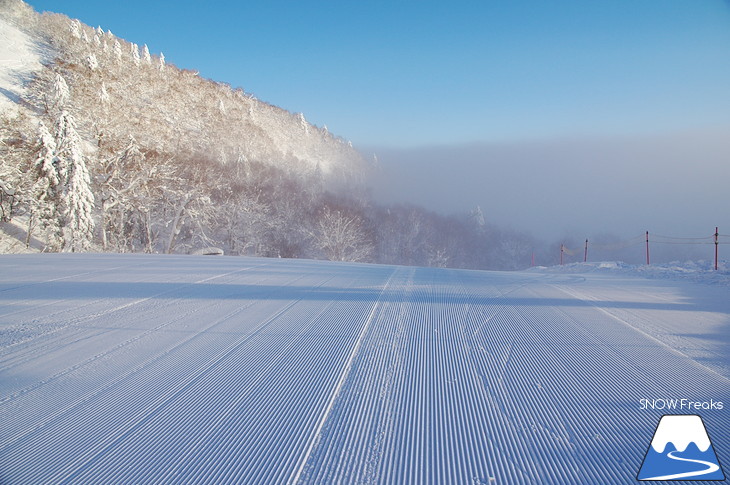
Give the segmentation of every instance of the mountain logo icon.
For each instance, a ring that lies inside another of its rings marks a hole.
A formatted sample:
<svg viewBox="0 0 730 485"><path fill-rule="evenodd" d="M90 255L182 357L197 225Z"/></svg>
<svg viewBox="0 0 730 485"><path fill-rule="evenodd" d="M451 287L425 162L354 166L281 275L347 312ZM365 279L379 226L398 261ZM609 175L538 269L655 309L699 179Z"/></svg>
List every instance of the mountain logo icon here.
<svg viewBox="0 0 730 485"><path fill-rule="evenodd" d="M643 481L676 480L725 480L724 475L701 417L697 415L664 415L659 422L636 479Z"/></svg>

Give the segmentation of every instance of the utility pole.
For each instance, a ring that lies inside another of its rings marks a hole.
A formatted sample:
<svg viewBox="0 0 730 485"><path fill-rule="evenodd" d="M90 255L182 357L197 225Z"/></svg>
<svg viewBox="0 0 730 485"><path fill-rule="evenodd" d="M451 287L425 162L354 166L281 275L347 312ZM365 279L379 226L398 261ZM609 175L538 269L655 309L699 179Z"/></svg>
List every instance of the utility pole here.
<svg viewBox="0 0 730 485"><path fill-rule="evenodd" d="M649 244L649 233L650 232L646 231L646 264L649 265L650 265L650 261Z"/></svg>

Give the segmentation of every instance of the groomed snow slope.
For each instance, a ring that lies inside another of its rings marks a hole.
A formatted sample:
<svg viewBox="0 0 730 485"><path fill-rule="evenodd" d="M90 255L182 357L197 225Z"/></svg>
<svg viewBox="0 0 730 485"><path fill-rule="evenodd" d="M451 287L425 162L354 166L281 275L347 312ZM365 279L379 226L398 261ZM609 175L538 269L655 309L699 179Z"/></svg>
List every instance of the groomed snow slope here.
<svg viewBox="0 0 730 485"><path fill-rule="evenodd" d="M608 274L500 273L267 259L179 256L37 254L0 256L0 483L478 483L632 483L661 415L669 411L641 409L641 399L682 399L730 404L729 355L730 300L727 287ZM721 464L730 463L730 409L683 411L702 415Z"/></svg>

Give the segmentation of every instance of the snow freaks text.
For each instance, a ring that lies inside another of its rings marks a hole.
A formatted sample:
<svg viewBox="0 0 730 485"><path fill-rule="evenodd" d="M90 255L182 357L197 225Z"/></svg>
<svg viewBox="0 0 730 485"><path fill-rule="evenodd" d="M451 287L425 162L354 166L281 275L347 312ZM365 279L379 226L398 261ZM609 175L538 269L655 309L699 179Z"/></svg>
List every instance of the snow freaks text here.
<svg viewBox="0 0 730 485"><path fill-rule="evenodd" d="M639 402L641 410L667 410L688 411L711 410L722 410L724 405L722 401L716 401L712 400L706 401L695 401L687 398L675 399L661 399L640 399Z"/></svg>

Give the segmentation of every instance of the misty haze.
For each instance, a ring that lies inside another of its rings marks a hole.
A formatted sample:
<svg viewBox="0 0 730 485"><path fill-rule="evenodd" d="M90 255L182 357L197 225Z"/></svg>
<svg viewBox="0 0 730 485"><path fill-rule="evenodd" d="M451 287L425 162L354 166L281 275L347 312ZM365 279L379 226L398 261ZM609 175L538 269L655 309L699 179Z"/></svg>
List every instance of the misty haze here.
<svg viewBox="0 0 730 485"><path fill-rule="evenodd" d="M626 239L649 232L688 238L714 235L715 226L730 227L730 214L725 196L730 175L730 140L725 133L708 132L657 136L640 136L605 139L592 137L547 141L457 145L407 149L376 149L379 165L372 183L377 198L391 202L415 202L435 211L466 212L479 205L483 210L487 221L528 232L547 243L565 240L580 241L585 238L607 241ZM684 247L664 251L671 257L690 259L694 256L709 258L711 249Z"/></svg>

